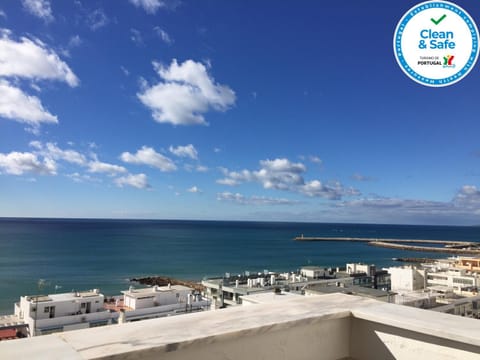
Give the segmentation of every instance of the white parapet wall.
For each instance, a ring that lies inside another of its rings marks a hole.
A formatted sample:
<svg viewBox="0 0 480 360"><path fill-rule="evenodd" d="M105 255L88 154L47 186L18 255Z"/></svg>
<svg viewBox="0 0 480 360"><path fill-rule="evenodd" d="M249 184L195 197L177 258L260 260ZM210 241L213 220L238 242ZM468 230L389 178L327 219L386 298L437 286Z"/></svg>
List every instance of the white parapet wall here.
<svg viewBox="0 0 480 360"><path fill-rule="evenodd" d="M225 309L213 312L204 312L92 329L80 330L21 340L14 340L0 343L0 353L2 359L131 359L193 359L197 360L218 359L299 359L356 359L360 360L391 359L452 359L471 360L480 358L480 323L476 320L391 304L345 294L330 294L318 296L299 297L280 302Z"/></svg>

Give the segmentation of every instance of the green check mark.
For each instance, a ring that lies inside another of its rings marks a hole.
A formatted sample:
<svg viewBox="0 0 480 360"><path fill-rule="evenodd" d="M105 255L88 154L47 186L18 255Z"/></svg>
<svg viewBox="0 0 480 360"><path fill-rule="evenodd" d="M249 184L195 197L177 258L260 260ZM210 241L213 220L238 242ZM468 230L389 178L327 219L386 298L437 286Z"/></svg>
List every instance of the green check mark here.
<svg viewBox="0 0 480 360"><path fill-rule="evenodd" d="M446 18L446 14L442 15L438 20L436 20L432 18L430 20L436 25L437 25Z"/></svg>

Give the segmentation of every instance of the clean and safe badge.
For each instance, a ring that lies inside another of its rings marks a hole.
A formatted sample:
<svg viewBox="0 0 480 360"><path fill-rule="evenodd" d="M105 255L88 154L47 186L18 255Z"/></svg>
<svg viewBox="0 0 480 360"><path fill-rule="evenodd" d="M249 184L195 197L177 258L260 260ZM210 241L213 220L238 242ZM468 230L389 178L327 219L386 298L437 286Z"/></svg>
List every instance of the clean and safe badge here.
<svg viewBox="0 0 480 360"><path fill-rule="evenodd" d="M428 1L416 5L406 12L397 25L394 36L394 53L397 61L403 71L413 80L425 86L440 87L451 85L463 79L473 68L479 55L478 43L479 35L477 26L471 16L463 9L455 4L445 1Z"/></svg>

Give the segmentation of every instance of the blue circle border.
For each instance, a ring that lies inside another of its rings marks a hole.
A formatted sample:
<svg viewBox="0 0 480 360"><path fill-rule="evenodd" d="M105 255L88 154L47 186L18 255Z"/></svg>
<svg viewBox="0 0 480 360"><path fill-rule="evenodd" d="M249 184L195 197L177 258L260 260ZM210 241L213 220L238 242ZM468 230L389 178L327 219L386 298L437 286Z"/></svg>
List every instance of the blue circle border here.
<svg viewBox="0 0 480 360"><path fill-rule="evenodd" d="M434 87L441 87L451 85L459 81L467 75L473 68L479 56L478 47L479 32L473 18L467 12L457 5L446 1L427 1L416 5L406 12L399 22L395 31L393 44L395 57L402 70L413 80L423 85ZM404 57L401 42L404 30L409 21L420 12L433 8L442 8L453 12L460 16L465 22L470 30L472 37L472 51L468 61L462 69L452 76L440 79L433 79L422 76L416 72L409 66Z"/></svg>

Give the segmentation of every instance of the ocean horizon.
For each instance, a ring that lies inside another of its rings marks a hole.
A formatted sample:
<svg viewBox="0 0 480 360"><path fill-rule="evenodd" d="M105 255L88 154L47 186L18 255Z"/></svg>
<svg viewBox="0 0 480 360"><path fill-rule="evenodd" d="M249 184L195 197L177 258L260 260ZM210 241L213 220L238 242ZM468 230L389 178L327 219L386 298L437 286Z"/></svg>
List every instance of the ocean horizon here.
<svg viewBox="0 0 480 360"><path fill-rule="evenodd" d="M237 274L246 271L254 272L271 271L294 271L305 265L315 265L329 267L345 266L347 262L373 263L380 267L400 264L391 258L400 257L426 257L437 258L449 256L445 254L405 251L373 247L364 243L314 242L295 242L292 238L299 236L354 237L478 241L480 233L478 226L456 226L283 222L191 220L24 218L0 218L0 314L13 313L14 302L18 301L20 296L97 288L107 295L118 294L130 286L129 279L142 276L161 275L188 280L200 280L205 277L220 276L226 273ZM46 286L40 289L37 285L41 278Z"/></svg>

